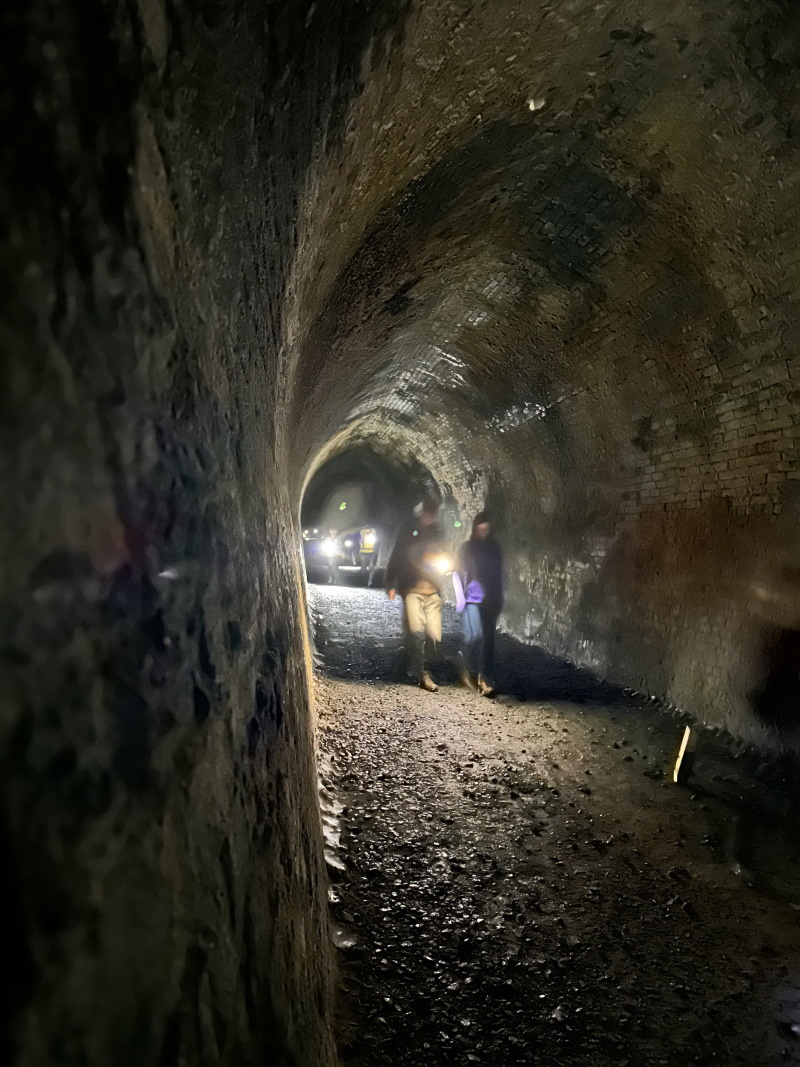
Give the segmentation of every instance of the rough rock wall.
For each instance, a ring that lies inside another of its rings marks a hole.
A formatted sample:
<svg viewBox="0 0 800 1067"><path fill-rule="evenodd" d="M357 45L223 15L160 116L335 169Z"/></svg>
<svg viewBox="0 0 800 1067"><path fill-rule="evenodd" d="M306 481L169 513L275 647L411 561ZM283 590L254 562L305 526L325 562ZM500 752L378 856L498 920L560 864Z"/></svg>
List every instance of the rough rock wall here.
<svg viewBox="0 0 800 1067"><path fill-rule="evenodd" d="M330 969L295 522L280 403L296 201L312 156L332 150L369 41L385 31L378 5L269 3L34 3L5 5L1 19L4 84L0 104L4 143L12 149L3 179L2 294L3 407L2 652L3 869L15 895L3 923L15 951L4 953L7 1039L20 1065L332 1064Z"/></svg>

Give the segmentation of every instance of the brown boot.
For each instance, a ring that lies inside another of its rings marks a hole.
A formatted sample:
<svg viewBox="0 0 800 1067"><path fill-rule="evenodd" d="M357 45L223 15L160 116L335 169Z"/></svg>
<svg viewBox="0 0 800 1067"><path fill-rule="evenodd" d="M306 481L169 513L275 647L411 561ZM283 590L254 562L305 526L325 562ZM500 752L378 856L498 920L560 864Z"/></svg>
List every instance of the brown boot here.
<svg viewBox="0 0 800 1067"><path fill-rule="evenodd" d="M484 680L482 676L479 675L477 681L477 688L481 695L488 698L492 698L496 696L498 691Z"/></svg>
<svg viewBox="0 0 800 1067"><path fill-rule="evenodd" d="M433 680L429 672L423 671L419 680L419 687L429 692L438 692L438 687Z"/></svg>

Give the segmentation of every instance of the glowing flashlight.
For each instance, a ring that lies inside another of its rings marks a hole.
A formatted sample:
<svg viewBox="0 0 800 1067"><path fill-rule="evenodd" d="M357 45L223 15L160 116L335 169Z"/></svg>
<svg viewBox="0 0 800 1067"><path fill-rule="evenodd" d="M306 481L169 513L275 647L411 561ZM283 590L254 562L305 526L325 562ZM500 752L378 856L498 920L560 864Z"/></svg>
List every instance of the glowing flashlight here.
<svg viewBox="0 0 800 1067"><path fill-rule="evenodd" d="M330 558L335 557L338 553L338 549L335 541L328 539L321 544L320 550L322 554Z"/></svg>
<svg viewBox="0 0 800 1067"><path fill-rule="evenodd" d="M351 548L353 543L352 540L347 539L344 543L346 548Z"/></svg>
<svg viewBox="0 0 800 1067"><path fill-rule="evenodd" d="M453 568L453 561L446 555L442 554L434 557L430 560L430 564L431 568L441 575L445 575L452 572Z"/></svg>

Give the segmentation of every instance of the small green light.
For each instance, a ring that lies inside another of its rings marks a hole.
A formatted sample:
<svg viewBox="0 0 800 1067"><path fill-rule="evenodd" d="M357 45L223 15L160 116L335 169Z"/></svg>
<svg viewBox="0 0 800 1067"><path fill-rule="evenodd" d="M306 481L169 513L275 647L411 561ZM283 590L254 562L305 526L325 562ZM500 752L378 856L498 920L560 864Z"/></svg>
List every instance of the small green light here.
<svg viewBox="0 0 800 1067"><path fill-rule="evenodd" d="M417 535L418 537L418 531L416 530L414 530L412 536L416 537Z"/></svg>
<svg viewBox="0 0 800 1067"><path fill-rule="evenodd" d="M347 504L346 502L342 502L339 506L339 511L343 511L347 508Z"/></svg>
<svg viewBox="0 0 800 1067"><path fill-rule="evenodd" d="M455 528L460 528L462 527L462 523L461 522L457 520L453 524Z"/></svg>

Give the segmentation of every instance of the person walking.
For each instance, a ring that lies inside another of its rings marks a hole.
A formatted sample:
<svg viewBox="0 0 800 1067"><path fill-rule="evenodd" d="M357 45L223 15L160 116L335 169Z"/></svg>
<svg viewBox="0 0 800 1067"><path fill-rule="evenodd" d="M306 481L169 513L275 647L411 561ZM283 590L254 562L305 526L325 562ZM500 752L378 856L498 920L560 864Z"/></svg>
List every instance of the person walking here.
<svg viewBox="0 0 800 1067"><path fill-rule="evenodd" d="M341 557L341 549L339 543L337 530L333 528L329 528L327 532L327 536L321 543L320 548L320 552L327 564L327 584L338 584L339 572L339 565Z"/></svg>
<svg viewBox="0 0 800 1067"><path fill-rule="evenodd" d="M462 613L463 643L459 656L462 670L462 681L488 698L495 695L494 670L496 624L503 605L503 563L502 550L492 535L490 517L487 511L481 511L474 517L470 539L461 546L454 576L454 585L458 610Z"/></svg>
<svg viewBox="0 0 800 1067"><path fill-rule="evenodd" d="M394 600L398 592L403 601L403 618L411 673L425 691L436 692L438 688L425 665L426 637L435 650L442 638L442 608L441 583L444 575L451 571L452 567L441 532L437 524L438 503L427 497L415 509L414 519L400 527L391 556L386 568L385 581L389 599Z"/></svg>
<svg viewBox="0 0 800 1067"><path fill-rule="evenodd" d="M365 572L367 577L367 586L371 586L376 565L377 559L377 532L373 527L367 526L360 529L360 537L359 556L362 572Z"/></svg>

